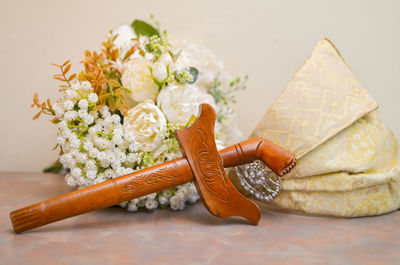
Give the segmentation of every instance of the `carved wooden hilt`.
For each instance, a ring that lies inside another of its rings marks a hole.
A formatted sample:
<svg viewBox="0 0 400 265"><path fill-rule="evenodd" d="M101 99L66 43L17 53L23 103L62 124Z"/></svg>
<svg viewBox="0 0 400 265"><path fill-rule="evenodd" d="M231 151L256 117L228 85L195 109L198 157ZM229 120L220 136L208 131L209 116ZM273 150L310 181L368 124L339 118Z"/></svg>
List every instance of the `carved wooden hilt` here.
<svg viewBox="0 0 400 265"><path fill-rule="evenodd" d="M296 159L292 154L262 138L250 139L217 152L214 137L215 112L210 105L205 104L201 105L201 114L195 123L188 128L176 132L186 158L180 158L98 184L16 210L10 213L10 218L15 232L18 233L81 214L111 206L192 181L194 177L197 188L208 210L214 215L225 218L231 216L242 216L254 224L258 223L260 216L260 211L257 205L246 198L237 191L226 174L224 167L233 167L259 160L263 161L273 172L281 176L289 171L295 164Z"/></svg>
<svg viewBox="0 0 400 265"><path fill-rule="evenodd" d="M295 159L293 155L286 151L280 148L272 148L273 144L262 139L255 139L251 140L246 143L238 144L225 150L225 158L223 163L217 150L214 137L214 128L216 116L214 109L209 104L202 104L199 117L190 127L181 130L177 130L176 133L182 152L187 159L193 173L197 189L206 207L212 214L222 218L226 218L232 216L240 216L245 218L255 225L259 222L260 216L260 210L258 206L240 193L231 182L224 169L224 166L237 165L239 159L240 164L250 163L257 159L261 160L271 168L277 175L282 175L289 171L295 164Z"/></svg>

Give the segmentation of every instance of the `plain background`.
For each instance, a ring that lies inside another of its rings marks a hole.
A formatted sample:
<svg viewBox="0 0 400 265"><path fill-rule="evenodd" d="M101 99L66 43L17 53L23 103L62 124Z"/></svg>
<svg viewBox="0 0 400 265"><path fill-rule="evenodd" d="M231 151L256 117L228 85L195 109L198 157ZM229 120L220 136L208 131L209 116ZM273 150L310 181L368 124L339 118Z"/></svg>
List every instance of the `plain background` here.
<svg viewBox="0 0 400 265"><path fill-rule="evenodd" d="M30 109L33 93L38 91L41 100L45 98L57 99L57 81L50 79L55 70L49 63L61 63L68 59L72 59L74 71L80 71L80 61L85 49L98 50L108 31L124 24L131 23L135 18L147 19L152 12L171 36L192 40L200 40L225 61L225 67L233 74L249 74L248 89L238 95L238 102L235 106L240 127L247 136L269 106L303 63L319 40L328 36L336 45L356 75L380 104L380 111L386 124L399 136L400 128L400 1L352 1L348 0L324 1L319 0L313 1L219 1L215 0L201 1L105 1L101 0L89 1L76 0L60 1L23 1L0 1L0 75L1 79L0 128L0 171L39 171L56 159L57 153L51 150L56 143L55 128L46 117L32 122L34 110Z"/></svg>

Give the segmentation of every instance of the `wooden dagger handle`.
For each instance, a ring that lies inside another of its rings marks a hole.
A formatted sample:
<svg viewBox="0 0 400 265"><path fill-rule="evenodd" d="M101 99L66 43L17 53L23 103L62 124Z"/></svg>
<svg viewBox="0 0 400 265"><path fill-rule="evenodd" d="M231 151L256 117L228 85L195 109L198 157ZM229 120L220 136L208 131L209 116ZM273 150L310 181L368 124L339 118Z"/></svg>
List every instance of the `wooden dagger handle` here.
<svg viewBox="0 0 400 265"><path fill-rule="evenodd" d="M166 163L148 168L136 173L134 173L79 190L42 202L16 210L10 213L10 217L15 232L18 233L47 224L95 210L101 209L152 193L192 181L193 177L190 166L185 158L181 158ZM262 138L248 140L222 150L219 153L223 161L224 167L232 167L252 162L258 159L262 160L266 164L276 173L280 175L294 165L295 160L294 156L281 148Z"/></svg>
<svg viewBox="0 0 400 265"><path fill-rule="evenodd" d="M294 155L280 147L265 139L261 138L253 138L255 139L250 139L221 150L219 153L223 161L224 167L230 167L237 166L253 162L256 160L260 160L270 168L277 175L281 176L287 173L294 167L296 163L296 159Z"/></svg>

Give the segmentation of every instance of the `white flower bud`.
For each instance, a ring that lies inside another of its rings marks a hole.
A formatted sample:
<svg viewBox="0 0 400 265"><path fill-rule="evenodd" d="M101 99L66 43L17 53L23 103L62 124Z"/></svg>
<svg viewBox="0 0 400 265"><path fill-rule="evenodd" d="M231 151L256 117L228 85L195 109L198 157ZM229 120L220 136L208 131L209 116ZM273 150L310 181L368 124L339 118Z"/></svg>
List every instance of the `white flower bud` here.
<svg viewBox="0 0 400 265"><path fill-rule="evenodd" d="M161 82L165 80L168 76L167 70L165 65L159 62L157 62L153 64L152 69L152 76L159 82Z"/></svg>

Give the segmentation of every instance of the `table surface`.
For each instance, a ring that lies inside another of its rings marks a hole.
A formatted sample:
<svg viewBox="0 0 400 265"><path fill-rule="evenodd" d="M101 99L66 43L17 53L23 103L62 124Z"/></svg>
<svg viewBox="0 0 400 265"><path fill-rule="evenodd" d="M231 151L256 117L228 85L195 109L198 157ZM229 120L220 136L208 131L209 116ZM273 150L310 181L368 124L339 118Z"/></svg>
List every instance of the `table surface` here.
<svg viewBox="0 0 400 265"><path fill-rule="evenodd" d="M240 219L220 219L210 215L200 202L189 206L179 213L169 210L158 210L147 212L130 213L119 207L113 207L68 219L17 235L13 233L8 214L13 210L66 193L71 190L65 185L61 176L50 174L3 172L0 176L0 264L80 264L245 264L364 264L400 264L400 211L382 216L350 219L304 216L263 210L261 220L258 226L253 226Z"/></svg>

